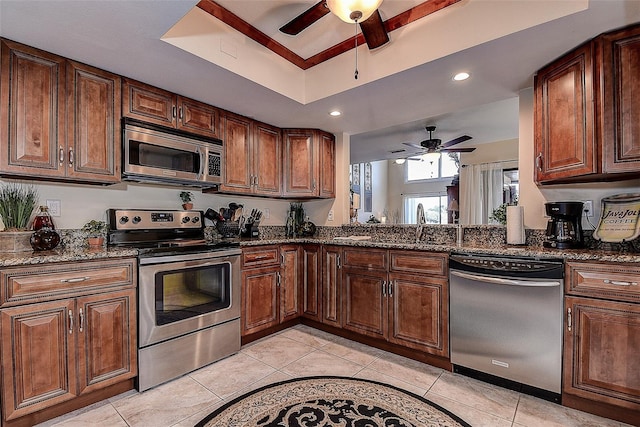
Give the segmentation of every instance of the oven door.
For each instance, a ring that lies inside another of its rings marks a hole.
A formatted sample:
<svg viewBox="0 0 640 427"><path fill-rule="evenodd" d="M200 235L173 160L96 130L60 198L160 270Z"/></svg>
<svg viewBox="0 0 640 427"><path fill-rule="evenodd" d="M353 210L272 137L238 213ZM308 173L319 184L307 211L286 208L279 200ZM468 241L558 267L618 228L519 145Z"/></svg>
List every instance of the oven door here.
<svg viewBox="0 0 640 427"><path fill-rule="evenodd" d="M140 258L139 266L139 348L217 325L240 317L240 249L233 249L221 251Z"/></svg>

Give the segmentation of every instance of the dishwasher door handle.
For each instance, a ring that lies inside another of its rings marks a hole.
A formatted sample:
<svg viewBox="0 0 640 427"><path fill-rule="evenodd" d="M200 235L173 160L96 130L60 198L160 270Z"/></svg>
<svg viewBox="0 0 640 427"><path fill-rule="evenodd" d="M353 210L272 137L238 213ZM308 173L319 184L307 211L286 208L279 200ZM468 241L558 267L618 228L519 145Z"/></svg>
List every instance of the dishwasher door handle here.
<svg viewBox="0 0 640 427"><path fill-rule="evenodd" d="M454 270L450 270L451 275L471 280L494 284L518 286L541 287L551 287L560 286L562 282L556 281L545 281L541 279L525 280L506 279L502 278L485 276L472 274Z"/></svg>

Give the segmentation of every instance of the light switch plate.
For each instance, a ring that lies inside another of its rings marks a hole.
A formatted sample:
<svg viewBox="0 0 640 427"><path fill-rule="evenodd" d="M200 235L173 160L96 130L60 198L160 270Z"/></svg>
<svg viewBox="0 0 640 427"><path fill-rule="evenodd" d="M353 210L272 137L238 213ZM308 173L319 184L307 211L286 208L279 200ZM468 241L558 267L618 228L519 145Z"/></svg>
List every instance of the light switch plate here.
<svg viewBox="0 0 640 427"><path fill-rule="evenodd" d="M61 213L61 201L59 200L46 200L46 206L48 207L48 211L51 216L56 217L60 217Z"/></svg>
<svg viewBox="0 0 640 427"><path fill-rule="evenodd" d="M334 211L332 210L331 209L328 213L328 221L333 221L334 219Z"/></svg>

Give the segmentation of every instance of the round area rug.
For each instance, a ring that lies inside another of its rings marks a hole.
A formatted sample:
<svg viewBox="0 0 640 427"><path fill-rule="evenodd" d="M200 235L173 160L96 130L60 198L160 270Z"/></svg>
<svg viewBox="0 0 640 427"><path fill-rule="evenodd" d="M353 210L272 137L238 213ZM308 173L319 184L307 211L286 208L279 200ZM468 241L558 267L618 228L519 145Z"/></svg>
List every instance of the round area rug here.
<svg viewBox="0 0 640 427"><path fill-rule="evenodd" d="M334 426L349 427L471 427L467 423L448 411L428 400L390 385L367 380L338 377L308 377L279 382L250 392L224 405L199 422L195 427L277 427L330 427Z"/></svg>

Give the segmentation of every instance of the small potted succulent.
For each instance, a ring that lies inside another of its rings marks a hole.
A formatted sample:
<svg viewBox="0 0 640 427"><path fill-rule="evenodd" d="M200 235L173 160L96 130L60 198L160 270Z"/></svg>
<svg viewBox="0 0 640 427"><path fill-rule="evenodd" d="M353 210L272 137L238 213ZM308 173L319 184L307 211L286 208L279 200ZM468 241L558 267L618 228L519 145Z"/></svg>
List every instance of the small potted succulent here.
<svg viewBox="0 0 640 427"><path fill-rule="evenodd" d="M182 206L184 210L190 210L194 207L192 202L194 197L191 191L181 191L179 195L182 202Z"/></svg>
<svg viewBox="0 0 640 427"><path fill-rule="evenodd" d="M101 247L104 243L105 236L107 229L107 224L103 221L95 220L91 220L83 225L82 230L83 232L87 233L87 241L90 247Z"/></svg>

